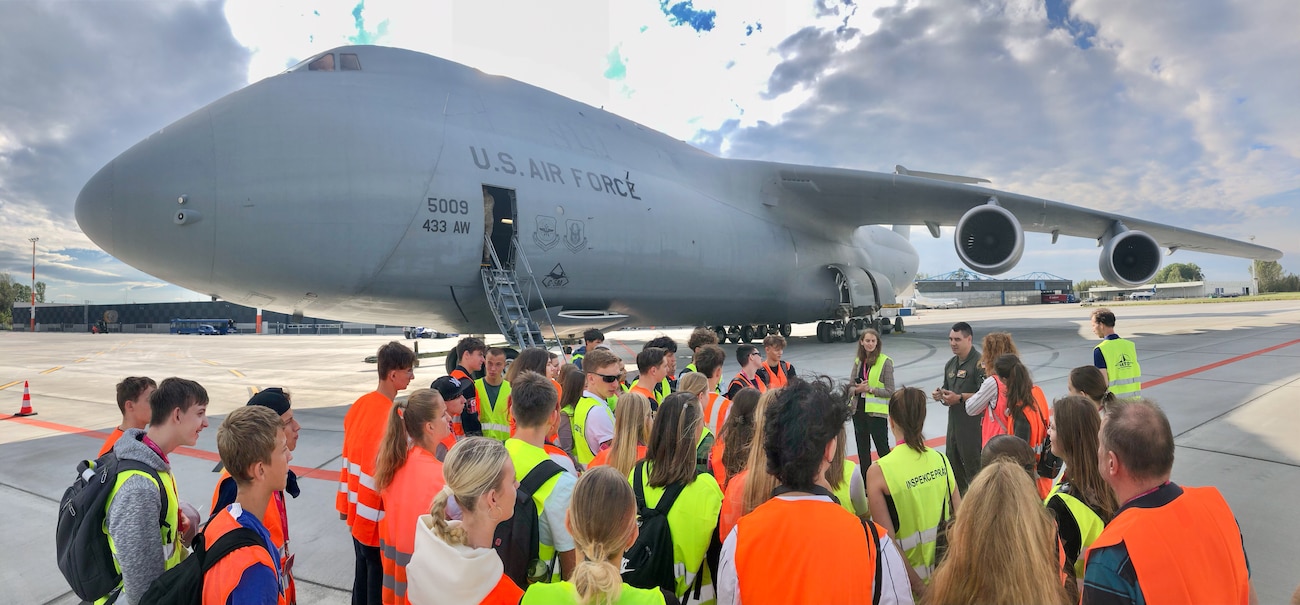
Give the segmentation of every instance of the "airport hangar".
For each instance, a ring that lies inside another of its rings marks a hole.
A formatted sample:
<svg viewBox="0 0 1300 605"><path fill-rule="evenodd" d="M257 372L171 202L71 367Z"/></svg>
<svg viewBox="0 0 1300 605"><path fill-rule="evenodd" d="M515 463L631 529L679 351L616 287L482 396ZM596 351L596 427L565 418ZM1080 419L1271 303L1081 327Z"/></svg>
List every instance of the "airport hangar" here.
<svg viewBox="0 0 1300 605"><path fill-rule="evenodd" d="M1067 295L1073 292L1073 284L1071 280L1043 272L1036 272L1009 279L994 278L976 273L963 268L941 275L916 280L915 289L918 294L927 297L959 300L962 307L1009 306L1035 304L1043 304L1045 294Z"/></svg>
<svg viewBox="0 0 1300 605"><path fill-rule="evenodd" d="M342 322L312 317L295 317L288 314L263 310L221 300L180 302L99 304L36 303L36 332L73 332L90 333L91 327L103 320L109 332L136 333L169 333L173 319L233 320L240 333L289 334L403 334L404 327ZM30 303L14 303L12 311L13 330L28 331L30 324Z"/></svg>

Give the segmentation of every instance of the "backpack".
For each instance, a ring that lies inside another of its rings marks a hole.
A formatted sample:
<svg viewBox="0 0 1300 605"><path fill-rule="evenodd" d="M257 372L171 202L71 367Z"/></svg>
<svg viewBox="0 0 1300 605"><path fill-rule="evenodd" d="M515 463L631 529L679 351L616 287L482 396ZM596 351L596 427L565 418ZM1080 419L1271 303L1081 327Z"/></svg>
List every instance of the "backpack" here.
<svg viewBox="0 0 1300 605"><path fill-rule="evenodd" d="M549 561L545 562L539 560L540 542L539 523L539 512L532 496L547 482L565 469L551 459L545 459L531 470L520 483L512 517L499 523L495 529L493 546L503 562L504 572L517 586L526 587L533 582L548 580L552 569Z"/></svg>
<svg viewBox="0 0 1300 605"><path fill-rule="evenodd" d="M141 598L138 605L193 605L203 602L204 576L221 559L238 549L251 546L267 547L255 531L246 527L238 527L228 532L216 541L210 550L206 548L202 533L193 539L194 549L190 556L155 579Z"/></svg>
<svg viewBox="0 0 1300 605"><path fill-rule="evenodd" d="M656 506L652 508L647 506L644 490L643 473L645 461L641 461L635 466L633 488L638 508L638 518L639 534L632 546L624 553L621 574L624 582L637 588L650 589L658 588L675 594L676 590L672 533L667 517L675 501L684 489L684 485L678 482L668 486Z"/></svg>
<svg viewBox="0 0 1300 605"><path fill-rule="evenodd" d="M56 530L56 550L58 567L75 594L81 599L92 602L107 595L115 596L122 582L122 576L115 563L106 531L106 520L109 498L120 472L133 470L147 473L158 485L162 500L159 516L159 527L165 526L168 507L168 494L157 471L143 462L120 458L111 450L95 460L82 460L77 467L77 478L61 497Z"/></svg>

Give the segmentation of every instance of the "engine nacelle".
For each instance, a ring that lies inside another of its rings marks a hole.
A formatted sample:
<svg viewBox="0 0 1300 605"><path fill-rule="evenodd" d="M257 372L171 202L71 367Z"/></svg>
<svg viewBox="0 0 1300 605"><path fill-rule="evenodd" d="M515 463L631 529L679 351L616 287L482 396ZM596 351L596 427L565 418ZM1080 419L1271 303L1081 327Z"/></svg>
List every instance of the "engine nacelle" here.
<svg viewBox="0 0 1300 605"><path fill-rule="evenodd" d="M1113 286L1122 287L1133 287L1149 282L1157 273L1161 264L1161 254L1158 242L1145 232L1125 230L1103 240L1103 246L1099 261L1099 270L1104 280Z"/></svg>
<svg viewBox="0 0 1300 605"><path fill-rule="evenodd" d="M967 267L980 273L995 275L1005 273L1016 265L1022 256L1024 248L1024 232L1018 220L1013 213L995 203L988 203L971 209L962 216L956 226L955 244L957 255Z"/></svg>

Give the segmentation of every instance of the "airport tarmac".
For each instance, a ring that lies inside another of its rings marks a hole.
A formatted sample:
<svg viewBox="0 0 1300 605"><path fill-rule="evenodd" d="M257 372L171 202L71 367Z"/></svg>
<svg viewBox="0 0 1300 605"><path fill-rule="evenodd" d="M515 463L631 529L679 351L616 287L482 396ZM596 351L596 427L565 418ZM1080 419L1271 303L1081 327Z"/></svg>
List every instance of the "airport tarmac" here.
<svg viewBox="0 0 1300 605"><path fill-rule="evenodd" d="M349 603L353 556L348 532L333 510L343 417L349 404L376 385L375 365L363 361L390 337L230 335L226 337L110 334L0 333L0 410L7 414L19 410L24 380L30 381L35 417L0 419L0 503L8 512L1 521L0 581L15 603L77 603L55 566L54 529L58 499L71 482L78 459L92 456L120 417L114 401L114 384L127 375L179 376L199 381L210 392L209 422L197 445L172 456L180 495L207 514L215 482L216 429L225 413L243 404L255 389L281 385L291 391L302 431L292 464L303 471L302 496L288 503L291 541L301 603ZM1118 333L1137 342L1147 396L1161 403L1169 416L1178 444L1173 480L1189 485L1215 485L1225 494L1241 525L1260 603L1286 602L1295 587L1300 524L1285 522L1292 497L1300 497L1300 442L1294 438L1300 412L1293 403L1300 395L1300 310L1293 301L1116 306ZM1011 331L1036 381L1051 399L1065 394L1065 377L1071 368L1090 363L1094 339L1087 325L1090 308L1074 305L929 310L907 320L907 333L884 336L884 351L895 360L897 383L933 390L950 355L946 338L952 322L970 321L978 339L990 331ZM825 373L843 380L852 369L853 343L820 344L810 324L797 326L784 355L802 374ZM610 333L613 352L629 361L647 339L666 333L684 344L689 330L641 329ZM944 436L947 410L931 402L925 433L929 439ZM425 385L441 374L442 364L426 358L413 384ZM455 340L420 340L421 351L450 349ZM728 379L737 369L733 358L723 372ZM678 367L690 362L683 347Z"/></svg>

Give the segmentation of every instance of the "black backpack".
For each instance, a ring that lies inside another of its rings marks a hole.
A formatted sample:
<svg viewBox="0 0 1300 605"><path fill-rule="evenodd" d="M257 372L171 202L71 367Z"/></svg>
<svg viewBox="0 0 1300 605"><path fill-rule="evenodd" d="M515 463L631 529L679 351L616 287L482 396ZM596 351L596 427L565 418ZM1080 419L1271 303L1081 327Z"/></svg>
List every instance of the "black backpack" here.
<svg viewBox="0 0 1300 605"><path fill-rule="evenodd" d="M512 517L499 523L495 529L493 546L503 562L505 574L520 587L526 587L532 582L550 579L550 562L539 561L540 542L539 525L539 512L532 497L547 481L565 470L561 465L547 458L530 470L520 483Z"/></svg>
<svg viewBox="0 0 1300 605"><path fill-rule="evenodd" d="M685 486L679 482L668 486L656 506L652 508L647 506L644 490L643 474L644 460L635 465L633 487L638 509L639 534L633 545L623 554L622 577L625 583L638 588L665 590L670 593L676 593L672 532L666 517Z"/></svg>
<svg viewBox="0 0 1300 605"><path fill-rule="evenodd" d="M228 532L216 541L209 551L206 547L201 533L193 539L194 549L190 556L155 579L141 598L138 605L193 605L203 602L204 574L224 557L240 548L251 546L266 548L265 544L255 531L246 527L238 527Z"/></svg>
<svg viewBox="0 0 1300 605"><path fill-rule="evenodd" d="M105 529L108 500L120 472L132 470L145 472L157 482L162 500L159 518L159 527L165 526L168 507L167 492L156 470L141 461L120 458L111 450L96 460L84 460L77 465L77 478L61 498L56 529L56 550L58 567L75 594L80 598L91 602L111 594L115 600L122 578L115 564Z"/></svg>

